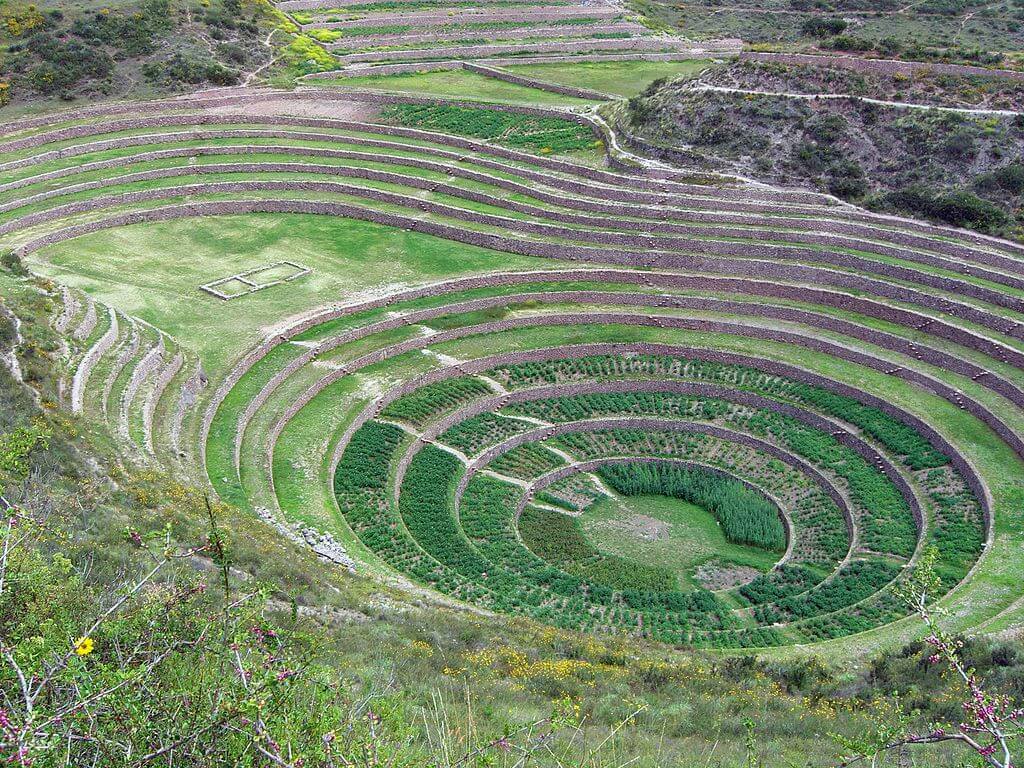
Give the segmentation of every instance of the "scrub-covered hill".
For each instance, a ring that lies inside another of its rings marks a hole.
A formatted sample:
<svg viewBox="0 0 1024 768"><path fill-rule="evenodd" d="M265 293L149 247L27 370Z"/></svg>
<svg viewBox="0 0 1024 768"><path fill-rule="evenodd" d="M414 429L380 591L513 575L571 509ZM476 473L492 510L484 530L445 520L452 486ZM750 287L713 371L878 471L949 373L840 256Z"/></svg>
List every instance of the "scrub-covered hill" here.
<svg viewBox="0 0 1024 768"><path fill-rule="evenodd" d="M743 61L705 71L698 80L660 82L629 101L618 123L627 132L670 153L695 168L739 174L770 183L816 189L876 210L908 214L995 234L1019 236L1019 211L1024 191L1024 120L1012 110L1019 109L1021 81L1005 77L923 73L861 73L842 68Z"/></svg>

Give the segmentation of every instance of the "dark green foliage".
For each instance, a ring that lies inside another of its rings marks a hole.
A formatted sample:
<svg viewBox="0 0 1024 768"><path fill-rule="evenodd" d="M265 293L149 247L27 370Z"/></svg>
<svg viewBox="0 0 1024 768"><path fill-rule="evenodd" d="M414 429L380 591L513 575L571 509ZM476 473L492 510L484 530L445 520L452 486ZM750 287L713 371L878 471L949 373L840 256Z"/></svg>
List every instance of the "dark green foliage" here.
<svg viewBox="0 0 1024 768"><path fill-rule="evenodd" d="M565 461L558 455L535 443L526 443L504 454L491 462L491 467L497 472L525 479L530 479L565 465Z"/></svg>
<svg viewBox="0 0 1024 768"><path fill-rule="evenodd" d="M815 570L799 564L784 564L768 574L762 574L749 583L740 588L739 593L752 604L772 602L797 594L805 592L821 581L824 575Z"/></svg>
<svg viewBox="0 0 1024 768"><path fill-rule="evenodd" d="M783 598L768 606L761 606L754 610L759 622L766 623L795 618L806 618L839 611L871 596L895 578L900 572L900 565L878 558L869 560L857 560L850 563L834 578L823 582L806 593Z"/></svg>
<svg viewBox="0 0 1024 768"><path fill-rule="evenodd" d="M786 535L779 509L762 494L733 479L699 468L689 468L663 463L618 463L602 466L598 473L613 489L624 495L658 494L682 499L705 509L718 520L728 541L756 546L775 551L786 549Z"/></svg>
<svg viewBox="0 0 1024 768"><path fill-rule="evenodd" d="M163 62L150 62L143 66L142 71L145 77L152 82L170 86L185 84L200 84L206 82L224 86L236 84L239 80L239 73L210 58L195 56L178 52Z"/></svg>
<svg viewBox="0 0 1024 768"><path fill-rule="evenodd" d="M42 94L66 94L83 79L103 80L110 77L114 68L113 59L104 50L89 46L77 40L64 41L53 37L48 32L38 32L26 42L27 49L41 59L41 63L31 70L30 77L33 86Z"/></svg>
<svg viewBox="0 0 1024 768"><path fill-rule="evenodd" d="M484 449L516 434L527 431L536 427L533 423L505 417L488 412L466 420L448 429L439 436L440 440L470 455L478 453Z"/></svg>
<svg viewBox="0 0 1024 768"><path fill-rule="evenodd" d="M844 19L836 17L817 17L811 16L804 21L801 27L803 34L815 37L826 37L842 33L847 28L847 23Z"/></svg>
<svg viewBox="0 0 1024 768"><path fill-rule="evenodd" d="M1019 110L1022 96L1020 83L993 84L994 77L961 77L947 84L934 77L904 77L843 73L822 67L778 67L741 64L710 71L709 80L727 90L694 89L676 80L629 102L622 118L623 126L641 138L680 152L696 167L712 171L729 170L786 186L803 185L882 211L917 217L1003 236L1020 236L1018 213L1024 196L1024 174L1017 159L1024 153L1024 122L1007 115L972 114L967 111L908 109L867 101L863 97L961 107L987 106L993 100L1009 110ZM791 98L788 94L850 94L850 99ZM760 93L729 92L730 86Z"/></svg>
<svg viewBox="0 0 1024 768"><path fill-rule="evenodd" d="M987 189L998 189L1016 195L1024 195L1024 164L1016 162L991 172L980 178L977 183L980 188Z"/></svg>
<svg viewBox="0 0 1024 768"><path fill-rule="evenodd" d="M1001 54L981 49L947 45L940 47L925 46L916 41L907 43L892 37L873 40L852 35L839 35L821 44L825 49L855 53L868 53L884 58L902 58L910 60L975 64L985 66L999 66L1004 59Z"/></svg>
<svg viewBox="0 0 1024 768"><path fill-rule="evenodd" d="M595 548L586 537L577 518L528 505L520 518L519 531L524 544L541 558L590 581L618 590L642 590L667 591L677 588L676 578L670 570L604 553Z"/></svg>
<svg viewBox="0 0 1024 768"><path fill-rule="evenodd" d="M157 47L159 36L167 32L172 26L169 0L146 0L141 6L138 13L128 14L98 11L90 16L77 18L72 25L72 33L93 45L105 45L113 47L126 56L139 56L153 53Z"/></svg>
<svg viewBox="0 0 1024 768"><path fill-rule="evenodd" d="M259 33L256 17L242 17L239 0L214 0L193 8L188 16L167 0L141 0L126 6L77 8L37 14L17 25L0 24L0 45L6 45L6 55L0 58L0 80L9 81L14 101L40 96L70 99L83 95L122 95L142 89L150 97L153 84L163 89L179 91L186 85L231 85L239 82L236 67L248 66L250 56L263 57L266 50L255 41ZM210 39L221 42L210 49Z"/></svg>

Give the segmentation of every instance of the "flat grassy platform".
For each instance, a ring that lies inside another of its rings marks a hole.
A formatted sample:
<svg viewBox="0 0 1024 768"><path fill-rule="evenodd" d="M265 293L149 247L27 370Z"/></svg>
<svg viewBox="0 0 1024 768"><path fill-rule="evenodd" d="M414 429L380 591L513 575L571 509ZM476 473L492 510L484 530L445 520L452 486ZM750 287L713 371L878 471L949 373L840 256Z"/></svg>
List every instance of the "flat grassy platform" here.
<svg viewBox="0 0 1024 768"><path fill-rule="evenodd" d="M107 230L46 248L30 260L32 270L88 292L93 297L154 324L197 352L208 373L215 378L241 353L283 320L333 301L343 302L385 286L391 291L403 284L417 284L460 274L505 269L548 269L561 266L548 260L516 256L452 242L422 234L349 219L312 215L253 214L202 218L136 225ZM198 289L203 283L285 259L292 259L312 269L312 273L295 282L280 284L226 303Z"/></svg>
<svg viewBox="0 0 1024 768"><path fill-rule="evenodd" d="M591 89L618 96L629 97L639 94L651 83L661 78L693 77L713 64L710 60L695 59L686 61L621 61L599 62L571 62L552 64L538 64L516 65L501 67L512 73L553 83Z"/></svg>
<svg viewBox="0 0 1024 768"><path fill-rule="evenodd" d="M747 566L764 572L769 569L779 560L779 555L759 548L728 542L719 524L707 510L682 500L659 495L624 496L616 494L597 501L584 512L580 519L582 527L597 547L611 554L672 570L676 575L681 589L692 589L700 585L694 576L694 568L714 561L727 565Z"/></svg>
<svg viewBox="0 0 1024 768"><path fill-rule="evenodd" d="M368 88L396 92L448 97L455 99L514 104L554 106L584 106L595 103L585 100L506 82L468 71L458 69L429 72L419 72L388 75L370 75L317 81L317 85ZM581 63L572 66L586 66Z"/></svg>

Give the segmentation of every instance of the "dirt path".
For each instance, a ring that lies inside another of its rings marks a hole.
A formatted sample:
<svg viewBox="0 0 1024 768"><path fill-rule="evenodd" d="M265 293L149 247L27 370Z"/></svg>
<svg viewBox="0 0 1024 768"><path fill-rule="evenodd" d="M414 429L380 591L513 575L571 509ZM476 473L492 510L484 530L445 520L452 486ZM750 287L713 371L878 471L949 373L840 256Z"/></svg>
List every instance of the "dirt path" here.
<svg viewBox="0 0 1024 768"><path fill-rule="evenodd" d="M932 110L962 114L992 116L1016 116L1024 113L1020 111L1001 109L956 107L887 100L843 94L813 93L809 94L781 91L768 91L711 85L697 82L689 86L690 90L770 96L814 101L825 100L855 100L872 104L902 109Z"/></svg>

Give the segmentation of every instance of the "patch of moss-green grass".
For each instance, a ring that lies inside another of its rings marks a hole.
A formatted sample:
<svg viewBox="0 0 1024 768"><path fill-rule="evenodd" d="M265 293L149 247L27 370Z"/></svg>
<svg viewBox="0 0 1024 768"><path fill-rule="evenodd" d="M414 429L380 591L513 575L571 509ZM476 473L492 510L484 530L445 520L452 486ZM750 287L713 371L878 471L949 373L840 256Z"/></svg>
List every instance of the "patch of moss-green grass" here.
<svg viewBox="0 0 1024 768"><path fill-rule="evenodd" d="M693 77L712 65L712 61L701 59L662 62L656 61L573 62L549 64L520 64L501 67L515 74L552 83L587 89L624 97L631 97L640 93L653 82L662 78Z"/></svg>
<svg viewBox="0 0 1024 768"><path fill-rule="evenodd" d="M729 565L747 566L762 571L770 570L780 555L755 547L732 543L726 540L721 526L707 510L679 499L656 495L616 496L604 497L588 507L580 518L582 528L597 547L604 551L645 564L657 565L670 569L676 576L681 588L692 589L700 585L694 577L694 568L714 561Z"/></svg>

